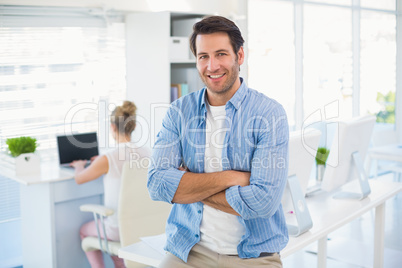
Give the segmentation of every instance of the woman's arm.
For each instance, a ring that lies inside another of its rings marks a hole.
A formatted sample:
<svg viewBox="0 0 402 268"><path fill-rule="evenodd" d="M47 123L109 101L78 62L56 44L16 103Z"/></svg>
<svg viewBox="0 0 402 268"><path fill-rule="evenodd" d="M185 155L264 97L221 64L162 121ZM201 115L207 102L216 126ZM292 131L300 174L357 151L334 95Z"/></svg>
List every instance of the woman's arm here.
<svg viewBox="0 0 402 268"><path fill-rule="evenodd" d="M81 184L94 180L98 178L102 175L107 173L109 169L109 166L107 158L105 155L103 155L98 157L86 168L85 169L86 160L81 160L73 161L70 165L74 167L75 169L75 180L77 184Z"/></svg>

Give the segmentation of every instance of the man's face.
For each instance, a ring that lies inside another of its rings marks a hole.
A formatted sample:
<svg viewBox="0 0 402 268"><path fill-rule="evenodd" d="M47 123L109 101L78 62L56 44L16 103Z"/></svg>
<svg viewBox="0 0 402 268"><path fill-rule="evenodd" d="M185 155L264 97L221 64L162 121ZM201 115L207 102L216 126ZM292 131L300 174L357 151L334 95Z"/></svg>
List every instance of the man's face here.
<svg viewBox="0 0 402 268"><path fill-rule="evenodd" d="M223 32L217 32L217 33L198 35L196 39L197 59L197 68L200 76L208 89L208 97L213 97L219 95L225 95L232 96L240 86L239 73L239 66L244 62L244 52L242 46L236 56L233 50L228 34Z"/></svg>

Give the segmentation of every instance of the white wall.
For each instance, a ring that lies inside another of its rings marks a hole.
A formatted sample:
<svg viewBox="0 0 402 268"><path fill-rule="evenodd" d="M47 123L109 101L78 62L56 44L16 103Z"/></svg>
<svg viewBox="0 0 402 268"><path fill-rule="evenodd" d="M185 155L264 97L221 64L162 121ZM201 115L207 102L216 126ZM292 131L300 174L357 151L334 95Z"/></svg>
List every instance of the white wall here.
<svg viewBox="0 0 402 268"><path fill-rule="evenodd" d="M0 0L0 5L22 5L45 6L85 7L104 7L108 9L112 9L133 12L165 11L182 12L190 12L208 14L218 14L228 16L234 13L237 14L238 8L238 1L228 0L60 0L56 1L52 0Z"/></svg>

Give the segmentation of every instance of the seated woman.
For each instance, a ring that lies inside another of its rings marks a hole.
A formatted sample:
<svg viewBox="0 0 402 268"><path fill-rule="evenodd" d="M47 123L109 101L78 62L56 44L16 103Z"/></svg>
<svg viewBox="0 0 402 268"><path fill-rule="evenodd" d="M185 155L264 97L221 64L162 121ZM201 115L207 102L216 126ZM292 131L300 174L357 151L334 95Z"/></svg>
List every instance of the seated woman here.
<svg viewBox="0 0 402 268"><path fill-rule="evenodd" d="M75 161L69 164L75 168L75 179L78 184L85 183L96 179L103 175L104 193L104 205L109 208L113 209L115 213L105 219L105 223L107 239L113 241L120 241L119 234L117 212L121 178L122 169L125 162L130 160L130 157L137 160L146 157L150 157L150 150L144 147L140 148L131 143L131 135L135 128L136 124L135 118L136 112L136 106L131 101L124 101L123 105L116 107L111 116L111 133L117 144L117 148L95 158L88 167L85 168L86 161L82 160ZM91 267L104 267L102 252L99 250L85 252ZM83 225L80 230L80 235L82 239L88 236L97 236L96 226L94 220ZM111 256L116 267L124 267L123 259L121 259L116 256ZM100 231L102 238L104 233Z"/></svg>

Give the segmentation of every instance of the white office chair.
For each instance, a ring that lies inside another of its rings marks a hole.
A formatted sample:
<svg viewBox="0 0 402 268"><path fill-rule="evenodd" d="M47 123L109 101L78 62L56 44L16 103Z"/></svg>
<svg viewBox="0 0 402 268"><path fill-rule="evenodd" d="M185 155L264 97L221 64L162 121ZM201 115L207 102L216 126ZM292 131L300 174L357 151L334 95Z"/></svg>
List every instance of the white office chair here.
<svg viewBox="0 0 402 268"><path fill-rule="evenodd" d="M122 177L119 201L118 205L119 207L118 213L119 225L120 242L110 241L100 238L99 232L105 232L103 218L111 215L115 212L113 210L100 205L87 204L80 206L80 211L93 212L96 224L99 217L101 221L103 230L98 230L98 237L87 237L82 240L81 248L85 251L99 250L112 255L118 255L118 249L140 241L140 237L147 236L156 235L164 233L166 221L171 208L168 203L152 201L149 196L146 185L147 183L147 169L137 167L127 162L123 165ZM126 267L144 267L146 266L133 262L125 261Z"/></svg>

